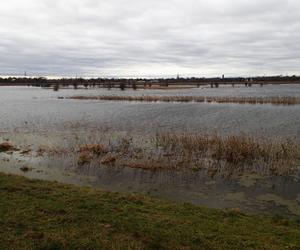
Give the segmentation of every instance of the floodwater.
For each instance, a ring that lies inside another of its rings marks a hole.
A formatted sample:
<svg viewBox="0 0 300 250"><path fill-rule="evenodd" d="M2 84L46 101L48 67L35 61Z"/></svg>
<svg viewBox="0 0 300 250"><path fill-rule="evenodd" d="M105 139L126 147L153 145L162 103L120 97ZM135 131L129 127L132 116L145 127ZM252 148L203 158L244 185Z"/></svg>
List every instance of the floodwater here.
<svg viewBox="0 0 300 250"><path fill-rule="evenodd" d="M300 135L300 106L274 106L270 104L266 105L213 104L201 103L153 103L121 102L86 100L78 100L58 99L59 96L88 95L175 95L232 96L300 96L300 85L283 85L279 86L267 85L263 87L246 88L242 87L227 87L216 89L202 88L179 90L141 90L137 91L129 90L124 91L99 89L80 90L66 89L55 92L49 89L18 87L0 87L0 132L19 130L32 132L41 131L61 131L84 128L88 129L107 128L120 131L124 131L143 134L148 133L156 133L162 131L206 132L231 133L243 133L268 136L285 136L294 137Z"/></svg>
<svg viewBox="0 0 300 250"><path fill-rule="evenodd" d="M153 171L123 167L116 166L102 167L93 164L81 166L77 165L73 158L48 156L40 157L24 157L15 153L12 155L0 155L0 171L7 173L21 175L30 178L58 181L64 183L73 184L81 186L89 186L96 187L106 190L124 193L136 193L149 195L153 197L161 198L172 201L192 203L198 205L204 205L213 208L217 208L228 209L237 208L244 212L268 214L278 214L292 218L300 218L300 181L299 174L288 176L262 176L256 173L247 173L229 178L223 177L221 173L211 176L205 172L185 170L180 171L170 170L161 170ZM27 171L21 169L25 166L29 168Z"/></svg>
<svg viewBox="0 0 300 250"><path fill-rule="evenodd" d="M263 87L255 86L251 88L240 87L201 88L178 90L128 90L124 91L99 89L62 89L56 92L50 89L45 89L30 87L0 87L0 141L9 140L19 145L33 147L42 144L68 143L68 134L87 132L93 133L97 130L129 134L133 136L144 136L154 134L161 131L186 132L216 132L224 134L243 133L260 136L300 138L300 106L247 105L233 104L181 103L144 103L58 99L58 97L66 97L76 95L183 95L218 96L300 96L300 86L294 85L268 85ZM11 154L0 153L0 171L35 178L60 181L60 182L99 187L106 190L130 193L142 193L161 198L183 202L188 202L218 208L239 208L244 211L280 214L291 216L300 216L300 183L299 174L288 176L262 176L257 173L248 173L228 179L222 177L221 173L213 177L199 171L153 171L120 167L104 167L100 168L95 165L79 167L73 158L54 156L46 156L42 157L31 154L23 156L17 151ZM20 170L24 166L29 167L28 171Z"/></svg>

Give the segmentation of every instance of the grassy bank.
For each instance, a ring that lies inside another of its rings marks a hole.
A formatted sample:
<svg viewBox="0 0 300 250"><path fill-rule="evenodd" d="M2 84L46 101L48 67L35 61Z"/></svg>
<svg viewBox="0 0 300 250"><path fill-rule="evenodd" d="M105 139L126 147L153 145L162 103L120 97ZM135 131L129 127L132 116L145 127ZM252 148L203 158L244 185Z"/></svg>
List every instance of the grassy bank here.
<svg viewBox="0 0 300 250"><path fill-rule="evenodd" d="M95 100L118 101L128 101L151 102L184 102L213 103L211 102L218 103L228 103L249 104L262 104L285 105L295 105L300 104L300 97L282 97L278 96L274 97L216 97L194 96L126 96L108 95L106 96L78 96L68 97L68 99L87 100Z"/></svg>
<svg viewBox="0 0 300 250"><path fill-rule="evenodd" d="M82 188L41 181L34 181L19 177L0 174L0 245L2 249L300 249L300 224L276 217L266 217L245 215L237 211L224 211L204 208L186 204L175 204L136 195L123 195L101 191L89 188Z"/></svg>

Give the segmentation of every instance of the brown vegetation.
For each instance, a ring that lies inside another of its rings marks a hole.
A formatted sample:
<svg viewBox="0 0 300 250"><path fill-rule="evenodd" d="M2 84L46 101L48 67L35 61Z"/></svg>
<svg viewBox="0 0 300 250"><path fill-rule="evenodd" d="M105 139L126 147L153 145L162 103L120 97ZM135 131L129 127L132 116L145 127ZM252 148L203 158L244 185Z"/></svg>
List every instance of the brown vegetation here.
<svg viewBox="0 0 300 250"><path fill-rule="evenodd" d="M47 148L45 147L40 146L37 151L37 156L42 157L44 154L45 153L47 152Z"/></svg>
<svg viewBox="0 0 300 250"><path fill-rule="evenodd" d="M113 165L116 161L116 156L108 151L104 145L102 144L86 144L79 146L79 147L78 153L79 151L78 165L83 165L91 163L92 160L95 159L97 160L98 158L100 159L100 163L104 165Z"/></svg>
<svg viewBox="0 0 300 250"><path fill-rule="evenodd" d="M32 168L27 166L24 166L19 169L23 172L27 172L31 170L32 170Z"/></svg>
<svg viewBox="0 0 300 250"><path fill-rule="evenodd" d="M245 135L230 135L224 136L217 134L195 134L161 133L156 136L141 138L122 136L89 138L84 140L92 142L88 144L83 144L76 140L75 144L69 145L65 148L55 147L55 151L50 148L48 153L52 155L56 152L61 156L65 154L69 157L74 157L79 165L104 166L102 165L110 166L114 165L147 170L157 170L161 169L178 170L190 169L191 170L202 170L207 171L211 176L219 173L223 175L229 175L246 171L254 171L260 174L283 175L294 173L300 166L300 142L298 138L292 140L288 139L274 138L262 138Z"/></svg>
<svg viewBox="0 0 300 250"><path fill-rule="evenodd" d="M169 167L169 165L164 164L164 162L163 161L153 160L141 159L143 160L136 159L134 159L130 161L126 161L122 164L125 166L131 168L141 169L146 170L153 170L168 169Z"/></svg>
<svg viewBox="0 0 300 250"><path fill-rule="evenodd" d="M219 163L224 163L230 166L240 167L242 168L254 166L266 166L271 171L280 172L289 171L298 166L300 161L300 144L296 141L294 142L290 140L274 140L260 139L244 135L232 135L223 137L219 135L205 135L177 134L161 134L156 137L157 146L162 147L167 152L173 152L175 157L184 159L185 161L197 163L197 159L211 159Z"/></svg>
<svg viewBox="0 0 300 250"><path fill-rule="evenodd" d="M12 143L8 142L2 142L4 143L0 143L0 152L5 152L15 150L15 148Z"/></svg>
<svg viewBox="0 0 300 250"><path fill-rule="evenodd" d="M211 103L228 103L249 104L263 104L286 105L295 105L300 104L300 98L298 97L238 97L215 97L193 96L120 96L112 95L110 96L77 96L69 97L69 99L84 100L94 100L117 101L128 101L151 102L188 102Z"/></svg>
<svg viewBox="0 0 300 250"><path fill-rule="evenodd" d="M78 165L82 165L90 163L95 156L99 156L104 153L106 152L105 149L105 147L101 144L86 144L80 146L78 152L79 152Z"/></svg>
<svg viewBox="0 0 300 250"><path fill-rule="evenodd" d="M101 164L106 165L113 165L116 161L116 156L115 156L112 154L108 154L104 156L101 160Z"/></svg>
<svg viewBox="0 0 300 250"><path fill-rule="evenodd" d="M84 151L80 153L78 159L78 165L84 165L90 163L93 158L93 157L89 152L85 151Z"/></svg>
<svg viewBox="0 0 300 250"><path fill-rule="evenodd" d="M105 152L105 147L101 144L88 144L80 146L79 151L79 152L83 153L81 152L86 152L98 155L100 155Z"/></svg>

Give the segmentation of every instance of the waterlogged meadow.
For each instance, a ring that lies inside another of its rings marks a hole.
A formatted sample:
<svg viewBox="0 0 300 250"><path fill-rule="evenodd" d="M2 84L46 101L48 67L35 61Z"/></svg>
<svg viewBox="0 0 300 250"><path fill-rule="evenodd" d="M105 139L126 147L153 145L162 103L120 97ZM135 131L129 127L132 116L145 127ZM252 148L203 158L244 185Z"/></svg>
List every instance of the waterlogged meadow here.
<svg viewBox="0 0 300 250"><path fill-rule="evenodd" d="M249 104L262 104L285 105L300 105L300 98L296 97L236 97L216 97L194 96L135 96L127 96L109 95L107 96L77 96L69 97L69 99L80 100L95 100L118 101L126 101L149 102L179 102L183 103L187 102L206 103L226 103Z"/></svg>
<svg viewBox="0 0 300 250"><path fill-rule="evenodd" d="M244 211L276 214L278 213L293 217L300 216L300 162L300 110L298 102L300 97L300 88L296 85L273 86L269 85L262 87L221 87L217 89L204 88L161 90L144 90L66 89L55 91L49 89L18 87L2 87L0 93L0 171L35 178L60 181L60 182L101 187L107 190L129 193L136 192L167 199L194 203L217 208L238 208Z"/></svg>

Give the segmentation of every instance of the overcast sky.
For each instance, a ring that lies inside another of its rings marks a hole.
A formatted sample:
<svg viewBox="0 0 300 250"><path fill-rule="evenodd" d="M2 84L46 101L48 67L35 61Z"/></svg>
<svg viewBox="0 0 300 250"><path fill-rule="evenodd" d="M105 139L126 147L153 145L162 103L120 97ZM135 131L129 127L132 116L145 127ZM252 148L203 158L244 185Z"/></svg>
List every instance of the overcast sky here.
<svg viewBox="0 0 300 250"><path fill-rule="evenodd" d="M25 70L30 75L91 76L174 76L178 73L183 76L219 76L223 74L237 76L280 74L300 74L300 0L294 0L102 0L2 0L0 4L0 74L22 74Z"/></svg>

